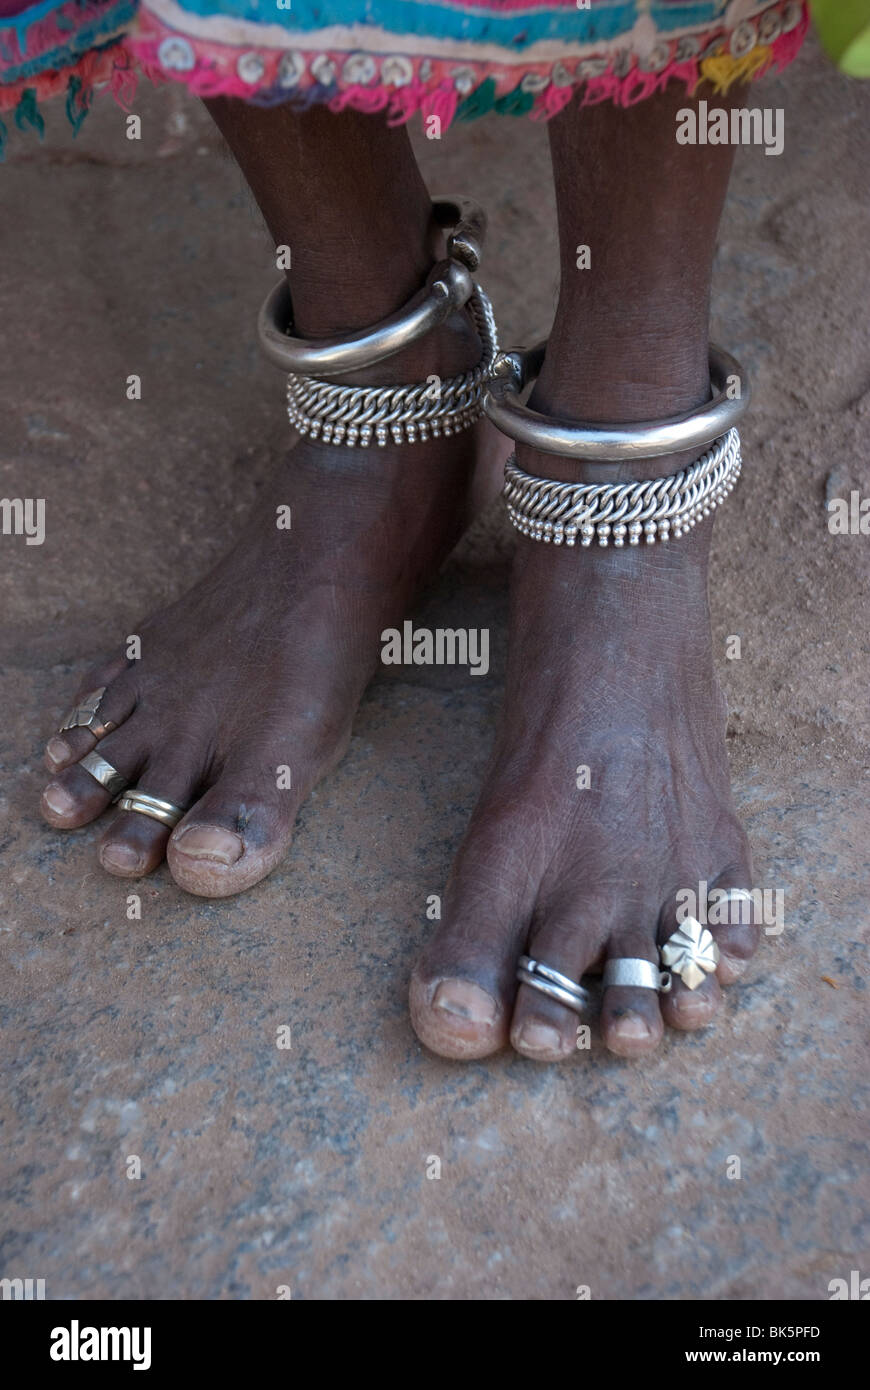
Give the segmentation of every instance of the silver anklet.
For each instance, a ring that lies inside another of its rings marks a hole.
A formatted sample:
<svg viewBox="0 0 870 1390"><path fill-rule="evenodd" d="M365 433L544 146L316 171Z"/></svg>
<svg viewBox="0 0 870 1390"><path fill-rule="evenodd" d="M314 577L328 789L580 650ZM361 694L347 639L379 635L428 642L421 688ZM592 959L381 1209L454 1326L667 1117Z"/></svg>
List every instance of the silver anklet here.
<svg viewBox="0 0 870 1390"><path fill-rule="evenodd" d="M483 396L498 354L497 334L490 301L472 277L479 266L486 223L484 213L471 199L443 197L432 200L435 219L447 233L447 259L434 266L424 287L402 310L364 331L339 338L306 341L292 336L292 299L285 279L270 293L259 314L258 329L261 345L269 359L288 371L287 400L290 423L301 435L327 443L359 446L411 443L455 434L473 425L483 413ZM320 372L339 376L380 362L416 341L466 304L484 345L481 359L475 368L442 382L435 374L420 384L382 387L346 386L319 378Z"/></svg>
<svg viewBox="0 0 870 1390"><path fill-rule="evenodd" d="M574 484L549 481L526 473L517 467L513 454L506 464L504 494L511 522L521 533L536 540L574 546L578 537L585 548L597 540L598 545L637 545L642 537L648 543L680 536L708 514L730 493L741 471L740 439L736 429L732 429L689 467L675 474L643 482L615 484Z"/></svg>
<svg viewBox="0 0 870 1390"><path fill-rule="evenodd" d="M363 446L409 443L455 434L474 424L483 414L483 396L498 351L496 327L489 298L477 285L467 304L484 345L482 358L475 368L441 382L436 378L415 385L379 387L349 387L290 372L287 382L287 407L291 425L304 436L327 443Z"/></svg>
<svg viewBox="0 0 870 1390"><path fill-rule="evenodd" d="M507 435L539 450L580 459L606 461L649 458L703 444L710 445L693 464L674 474L649 480L607 484L555 482L523 472L512 454L506 463L504 495L512 524L525 536L557 545L592 544L622 546L680 537L719 505L734 487L741 470L740 438L735 424L747 407L750 389L740 365L720 348L710 348L711 380L717 392L715 399L694 411L664 420L627 426L590 424L550 419L519 403L519 395L541 368L546 344L533 349L499 354L483 405L489 418Z"/></svg>
<svg viewBox="0 0 870 1390"><path fill-rule="evenodd" d="M516 349L498 354L485 402L486 415L507 436L538 450L590 461L614 462L655 457L705 446L724 435L739 423L749 404L750 388L747 374L734 357L712 344L709 351L711 382L716 394L713 400L687 413L653 422L596 425L545 416L519 403L519 395L540 372L547 346L545 342L532 349Z"/></svg>

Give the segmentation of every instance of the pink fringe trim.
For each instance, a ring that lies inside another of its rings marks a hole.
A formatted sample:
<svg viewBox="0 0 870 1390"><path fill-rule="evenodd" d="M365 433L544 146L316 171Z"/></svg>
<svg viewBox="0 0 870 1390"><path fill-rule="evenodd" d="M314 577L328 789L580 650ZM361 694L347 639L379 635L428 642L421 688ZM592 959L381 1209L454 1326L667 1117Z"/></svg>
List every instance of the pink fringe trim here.
<svg viewBox="0 0 870 1390"><path fill-rule="evenodd" d="M419 112L424 122L436 116L444 132L469 96L473 115L500 108L529 114L532 119L547 121L564 109L579 92L582 106L610 102L628 109L678 80L691 95L701 82L711 81L716 91L725 90L730 83L784 68L798 53L810 22L805 8L796 26L738 60L728 53L729 36L718 31L701 37L698 56L670 61L658 71L646 71L636 59L626 75L609 72L584 78L581 61L573 74L563 63L522 66L426 59L403 60L342 52L262 49L245 51L191 38L167 27L148 11L140 11L134 30L110 48L89 52L70 67L0 87L0 110L13 110L28 91L39 101L66 93L69 107L71 84L76 106L85 112L96 89L109 90L126 111L134 98L138 71L157 84L176 79L202 98L228 94L264 105L286 101L302 106L324 101L332 111L385 112L388 125L404 124ZM375 76L389 62L394 80L397 60L405 63L404 81L342 81L342 69L359 57L370 59ZM789 11L789 0L765 12L761 18ZM718 38L721 52L710 55Z"/></svg>
<svg viewBox="0 0 870 1390"><path fill-rule="evenodd" d="M548 120L565 108L579 90L582 104L592 105L607 101L626 108L641 103L673 81L681 82L690 94L710 75L702 69L718 64L715 90L787 65L799 50L809 23L805 6L795 27L765 43L763 22L795 12L794 0L783 0L756 19L757 44L750 54L733 58L729 51L730 34L717 29L698 37L696 56L676 58L686 39L670 40L672 59L656 71L647 71L635 57L628 73L583 74L584 63L553 63L524 66L421 58L410 60L381 55L299 49L285 50L255 49L240 54L238 49L194 39L168 29L148 11L141 11L135 32L125 43L151 80L176 79L200 95L230 95L265 104L286 101L304 106L319 100L334 110L385 111L389 125L403 124L419 111L424 121L436 115L445 131L467 99L476 116L492 108L526 112L534 119ZM371 67L371 81L357 79L360 60ZM396 65L404 64L402 85L396 85Z"/></svg>
<svg viewBox="0 0 870 1390"><path fill-rule="evenodd" d="M76 104L81 110L87 110L95 92L109 90L122 110L128 111L134 98L138 80L138 75L132 58L120 44L105 50L91 50L71 66L41 74L31 79L14 84L0 86L0 111L12 111L18 106L25 92L33 91L39 103L52 98L70 98L70 91L74 92Z"/></svg>

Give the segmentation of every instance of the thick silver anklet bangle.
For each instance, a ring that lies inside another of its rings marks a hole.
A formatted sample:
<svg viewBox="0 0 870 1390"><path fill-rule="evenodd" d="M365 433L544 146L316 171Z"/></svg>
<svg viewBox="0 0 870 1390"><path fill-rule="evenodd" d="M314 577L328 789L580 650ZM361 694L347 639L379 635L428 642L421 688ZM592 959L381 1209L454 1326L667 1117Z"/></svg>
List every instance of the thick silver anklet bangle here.
<svg viewBox="0 0 870 1390"><path fill-rule="evenodd" d="M588 546L594 543L619 547L681 536L714 510L733 489L742 468L740 441L735 424L748 405L749 387L738 362L720 349L710 347L711 379L718 393L714 400L693 412L661 421L626 426L596 425L548 419L520 404L519 395L543 362L544 348L499 354L484 403L487 415L504 433L539 450L578 459L615 461L648 458L703 444L710 445L694 463L674 474L649 480L608 484L555 482L523 472L512 454L506 463L504 495L510 520L522 534L547 543Z"/></svg>
<svg viewBox="0 0 870 1390"><path fill-rule="evenodd" d="M447 259L435 264L424 287L402 309L372 327L343 337L308 340L292 337L293 313L289 286L283 277L266 299L258 316L258 333L264 354L285 371L305 375L341 375L369 367L419 340L469 300L475 290L472 274L479 266L486 224L484 211L470 199L445 195L433 199L433 213L440 227L451 230L447 240Z"/></svg>
<svg viewBox="0 0 870 1390"><path fill-rule="evenodd" d="M498 351L496 328L489 299L474 280L472 272L478 269L486 224L483 211L471 199L442 197L432 200L435 219L447 232L447 258L432 268L425 287L401 310L367 330L340 338L305 340L291 336L293 317L289 287L284 279L268 296L259 314L258 331L262 348L271 361L288 370L287 393L289 423L302 435L328 443L363 446L410 443L453 434L470 427L482 415L484 389L491 376ZM423 383L385 387L346 386L319 378L318 372L340 375L373 365L411 345L466 304L484 345L481 359L475 368L444 381L432 375Z"/></svg>
<svg viewBox="0 0 870 1390"><path fill-rule="evenodd" d="M519 395L540 372L546 350L545 342L532 349L516 349L499 353L485 401L487 415L505 435L538 450L590 461L617 462L661 456L710 444L736 426L749 405L750 389L747 375L734 357L712 344L709 351L711 382L716 394L712 401L684 414L653 422L596 425L545 416L519 403Z"/></svg>

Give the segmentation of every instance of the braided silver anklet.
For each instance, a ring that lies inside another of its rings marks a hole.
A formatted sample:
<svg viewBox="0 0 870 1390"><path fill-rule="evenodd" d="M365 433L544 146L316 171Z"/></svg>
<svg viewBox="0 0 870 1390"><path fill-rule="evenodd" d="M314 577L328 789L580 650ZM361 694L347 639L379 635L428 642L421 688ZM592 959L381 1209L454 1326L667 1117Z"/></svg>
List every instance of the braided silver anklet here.
<svg viewBox="0 0 870 1390"><path fill-rule="evenodd" d="M416 385L377 387L347 387L290 372L287 382L287 408L291 425L302 435L328 443L366 447L375 441L378 445L412 443L455 434L473 425L483 414L483 396L498 351L496 329L490 301L480 287L476 287L467 305L484 345L482 359L475 368L441 382L436 378Z"/></svg>
<svg viewBox="0 0 870 1390"><path fill-rule="evenodd" d="M648 543L683 535L702 517L708 516L731 491L741 471L740 439L736 429L732 429L690 466L676 474L642 482L615 484L573 484L549 481L527 474L517 467L513 455L506 464L504 494L511 522L521 533L536 540L574 546L578 538L584 548L595 541L602 546L638 545L642 537Z"/></svg>

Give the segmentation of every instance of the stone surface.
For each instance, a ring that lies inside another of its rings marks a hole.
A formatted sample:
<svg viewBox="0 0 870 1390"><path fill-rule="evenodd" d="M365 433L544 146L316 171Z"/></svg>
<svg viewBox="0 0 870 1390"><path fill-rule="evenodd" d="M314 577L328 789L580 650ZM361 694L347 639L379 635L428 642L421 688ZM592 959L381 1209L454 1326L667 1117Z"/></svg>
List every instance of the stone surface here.
<svg viewBox="0 0 870 1390"><path fill-rule="evenodd" d="M62 836L38 819L42 743L69 704L76 674L167 596L180 593L226 545L286 437L279 377L257 357L253 315L274 274L270 246L241 181L201 108L173 88L139 94L143 141L126 141L123 114L102 99L74 143L55 109L44 146L14 132L2 178L2 495L46 498L48 534L41 548L2 536L2 864L4 1221L0 1274L46 1278L48 1297L263 1299L288 1284L295 1298L571 1299L582 1283L599 1299L827 1298L828 1280L870 1270L870 1195L866 1180L867 696L869 537L828 534L825 498L870 493L870 258L867 253L870 88L846 82L809 48L791 72L767 83L763 100L786 109L786 152L741 154L722 231L714 298L714 335L752 367L757 395L745 437L746 471L718 526L712 596L738 798L756 851L759 883L784 890L785 930L769 938L709 1032L669 1037L652 1060L628 1064L594 1046L560 1068L511 1056L463 1066L428 1056L410 1032L405 1003L408 970L427 932L426 896L440 891L479 785L498 709L505 648L505 580L510 541L498 510L478 522L422 609L429 625L491 627L492 671L485 680L446 668L385 674L364 700L349 755L304 807L294 848L279 872L240 899L212 903L183 895L163 869L141 885L142 921L126 920L127 885L96 867L97 828ZM493 118L417 145L432 189L473 189L490 207L486 278L507 342L532 341L548 328L557 281L546 131L530 122ZM142 373L143 401L125 400L125 378ZM741 659L726 660L726 638L741 636ZM142 1180L125 1176L132 1154L142 1157ZM292 1048L275 1046L279 1026L290 1025Z"/></svg>

